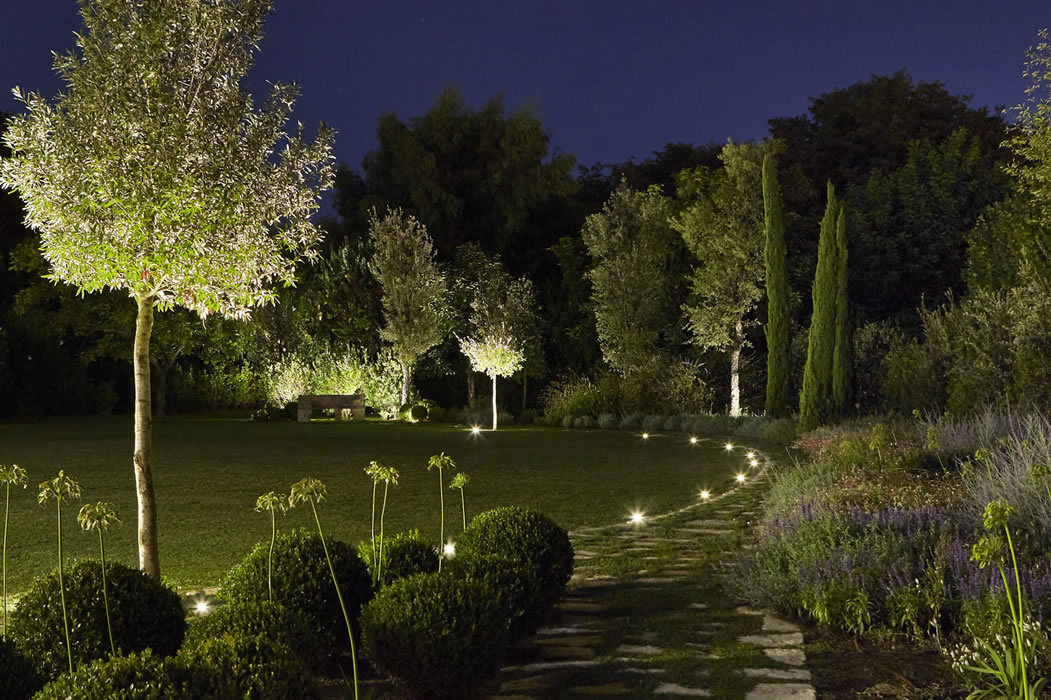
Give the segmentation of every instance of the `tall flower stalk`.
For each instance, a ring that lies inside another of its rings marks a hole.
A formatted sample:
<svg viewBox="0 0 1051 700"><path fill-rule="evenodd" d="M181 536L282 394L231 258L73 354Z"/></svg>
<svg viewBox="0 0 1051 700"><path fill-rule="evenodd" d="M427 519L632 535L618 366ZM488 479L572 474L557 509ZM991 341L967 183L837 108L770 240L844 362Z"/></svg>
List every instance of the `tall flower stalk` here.
<svg viewBox="0 0 1051 700"><path fill-rule="evenodd" d="M39 486L38 502L42 505L50 501L54 500L56 504L58 552L58 567L60 594L68 661L70 674L73 674L73 665L67 609L64 590L62 550L61 505L80 498L81 492L79 484L73 479L65 475L63 470L60 470L57 477L49 481L42 482Z"/></svg>
<svg viewBox="0 0 1051 700"><path fill-rule="evenodd" d="M470 479L469 474L462 472L455 475L450 485L450 489L459 489L461 496L461 502L463 518L463 526L465 531L467 525L466 516L466 511L464 493L464 487L469 483Z"/></svg>
<svg viewBox="0 0 1051 700"><path fill-rule="evenodd" d="M99 501L93 504L86 504L82 506L78 514L77 519L83 530L89 532L94 530L98 532L99 539L102 576L102 589L107 628L112 655L117 656L116 646L114 642L108 598L106 576L106 564L104 544L104 532L110 524L120 522L113 504Z"/></svg>
<svg viewBox="0 0 1051 700"><path fill-rule="evenodd" d="M279 510L282 514L288 511L289 503L285 498L272 491L258 497L255 507L256 512L269 511L271 517L272 533L270 546L268 551L267 564L268 601L273 602L272 585L272 559L276 541L277 530L276 525L276 514Z"/></svg>
<svg viewBox="0 0 1051 700"><path fill-rule="evenodd" d="M444 483L442 473L445 468L455 469L455 463L452 458L446 455L443 450L440 454L431 456L428 462L428 472L436 468L439 472L439 485L441 516L440 520L439 557L439 573L441 570L443 555L443 549L445 541L444 534Z"/></svg>
<svg viewBox="0 0 1051 700"><path fill-rule="evenodd" d="M5 507L2 552L3 606L3 615L2 638L6 640L8 599L7 588L6 565L6 550L9 514L10 490L12 485L25 488L27 484L26 470L17 465L0 465L0 481L5 487Z"/></svg>
<svg viewBox="0 0 1051 700"><path fill-rule="evenodd" d="M364 471L373 480L372 515L372 538L373 584L378 585L383 582L384 540L384 520L389 486L398 484L399 472L394 467L386 466L374 461ZM383 498L380 516L380 531L379 538L376 537L376 501L377 487L381 481L384 485Z"/></svg>
<svg viewBox="0 0 1051 700"><path fill-rule="evenodd" d="M302 503L308 503L312 510L322 543L331 577L333 582L345 621L351 649L354 691L355 700L359 697L359 688L355 646L352 628L344 601L327 546L317 510L317 505L324 501L327 496L327 487L319 480L315 478L305 478L292 485L289 500L289 506L293 508Z"/></svg>

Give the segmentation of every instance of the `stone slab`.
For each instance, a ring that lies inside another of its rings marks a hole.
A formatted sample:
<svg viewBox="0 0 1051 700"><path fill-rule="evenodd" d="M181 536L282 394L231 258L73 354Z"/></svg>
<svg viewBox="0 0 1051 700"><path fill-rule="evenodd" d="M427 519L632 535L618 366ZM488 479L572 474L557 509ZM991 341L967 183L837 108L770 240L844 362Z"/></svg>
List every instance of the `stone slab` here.
<svg viewBox="0 0 1051 700"><path fill-rule="evenodd" d="M760 683L746 695L746 700L817 700L816 689L810 684L786 683Z"/></svg>

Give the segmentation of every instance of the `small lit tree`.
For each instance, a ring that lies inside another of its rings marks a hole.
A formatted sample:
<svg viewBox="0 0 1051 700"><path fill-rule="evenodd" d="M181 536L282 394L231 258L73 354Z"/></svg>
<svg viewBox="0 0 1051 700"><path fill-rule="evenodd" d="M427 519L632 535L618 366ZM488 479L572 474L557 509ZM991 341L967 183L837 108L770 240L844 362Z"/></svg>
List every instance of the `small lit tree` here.
<svg viewBox="0 0 1051 700"><path fill-rule="evenodd" d="M83 0L79 5L84 27L76 36L78 51L55 55L54 68L67 87L52 101L14 89L28 113L11 118L4 140L13 156L0 162L0 185L16 190L24 200L27 225L41 234L41 250L50 267L49 279L73 284L81 294L110 289L124 290L137 306L133 360L135 403L133 464L138 496L138 539L140 568L159 579L156 505L151 468L152 432L150 342L155 310L182 306L199 313L245 318L252 308L275 300L271 282L292 283L298 257L312 257L321 232L310 221L321 192L332 183L331 131L322 125L315 142L283 131L298 90L294 85L274 84L267 102L257 111L239 83L252 65L271 0L189 2L170 0L130 3L125 0Z"/></svg>
<svg viewBox="0 0 1051 700"><path fill-rule="evenodd" d="M434 258L433 246L425 225L400 210L389 210L381 219L374 209L370 215L370 234L374 252L370 268L382 289L382 303L386 325L379 334L392 344L402 368L401 404L408 403L412 369L418 358L442 340L441 303L446 291L446 282Z"/></svg>

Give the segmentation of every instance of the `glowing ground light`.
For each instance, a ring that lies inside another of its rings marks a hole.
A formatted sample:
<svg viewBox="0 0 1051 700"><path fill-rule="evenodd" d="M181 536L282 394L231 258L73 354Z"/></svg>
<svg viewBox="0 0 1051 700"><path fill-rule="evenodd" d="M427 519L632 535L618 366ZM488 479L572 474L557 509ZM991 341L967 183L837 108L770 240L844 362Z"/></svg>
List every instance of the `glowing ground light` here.
<svg viewBox="0 0 1051 700"><path fill-rule="evenodd" d="M728 451L732 451L734 447L732 443L726 443L725 446L725 450Z"/></svg>
<svg viewBox="0 0 1051 700"><path fill-rule="evenodd" d="M709 499L711 495L709 491L710 490L704 489L699 492L699 497L703 500L707 500Z"/></svg>
<svg viewBox="0 0 1051 700"><path fill-rule="evenodd" d="M642 439L647 440L649 437L649 433L644 432L644 433L641 434Z"/></svg>
<svg viewBox="0 0 1051 700"><path fill-rule="evenodd" d="M754 459L751 459L750 461L750 465L753 467L757 467L759 463L758 464L758 460Z"/></svg>
<svg viewBox="0 0 1051 700"><path fill-rule="evenodd" d="M699 440L695 437L691 436L689 439L690 444L692 445L696 445L698 441Z"/></svg>
<svg viewBox="0 0 1051 700"><path fill-rule="evenodd" d="M455 557L455 552L456 550L455 543L450 542L445 544L443 548L443 555L447 558L451 559L451 558Z"/></svg>
<svg viewBox="0 0 1051 700"><path fill-rule="evenodd" d="M738 473L736 476L736 481L740 483L744 483L746 479L746 475L742 473Z"/></svg>
<svg viewBox="0 0 1051 700"><path fill-rule="evenodd" d="M746 455L747 459L751 460L755 460L755 453L751 451L749 451Z"/></svg>
<svg viewBox="0 0 1051 700"><path fill-rule="evenodd" d="M645 521L645 517L643 513L638 511L635 511L631 513L630 522L637 525L641 524Z"/></svg>
<svg viewBox="0 0 1051 700"><path fill-rule="evenodd" d="M479 426L473 426L471 429L472 434L476 435L480 433L481 430Z"/></svg>
<svg viewBox="0 0 1051 700"><path fill-rule="evenodd" d="M200 600L194 605L194 610L197 615L201 616L209 614L211 611L211 607L206 600Z"/></svg>

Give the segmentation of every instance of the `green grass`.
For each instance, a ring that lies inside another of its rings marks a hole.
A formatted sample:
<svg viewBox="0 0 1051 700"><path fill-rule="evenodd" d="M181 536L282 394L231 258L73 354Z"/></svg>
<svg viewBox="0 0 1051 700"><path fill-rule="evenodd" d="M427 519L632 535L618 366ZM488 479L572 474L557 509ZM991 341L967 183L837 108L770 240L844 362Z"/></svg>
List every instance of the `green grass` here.
<svg viewBox="0 0 1051 700"><path fill-rule="evenodd" d="M182 589L212 586L257 542L269 538L269 516L252 511L257 496L267 491L287 492L292 483L307 475L319 478L328 486L330 495L319 511L327 534L355 545L369 533L372 481L362 472L371 459L397 467L401 473L400 484L390 490L385 529L389 534L415 527L436 541L439 527L438 474L426 470L427 457L445 450L472 479L466 490L468 517L492 507L514 504L537 507L568 529L622 522L634 508L657 514L693 503L699 488L725 488L745 459L739 450L727 455L720 442L704 441L692 447L683 434L658 434L644 442L635 433L512 426L474 436L464 429L444 425L388 423L254 423L238 418L181 416L156 420L154 427L154 480L158 501L161 569L165 577ZM62 469L81 482L84 503L107 499L115 504L123 522L107 534L107 557L136 566L136 506L131 460L133 446L130 416L0 424L0 463L18 463L28 471L30 488L12 493L8 557L9 588L16 593L56 565L54 510L36 505L37 485ZM96 557L98 539L79 530L74 519L79 503L63 509L64 550L71 556ZM462 528L458 493L447 488L453 473L445 473L446 533L455 537ZM280 518L279 528L312 527L309 511L300 509Z"/></svg>

